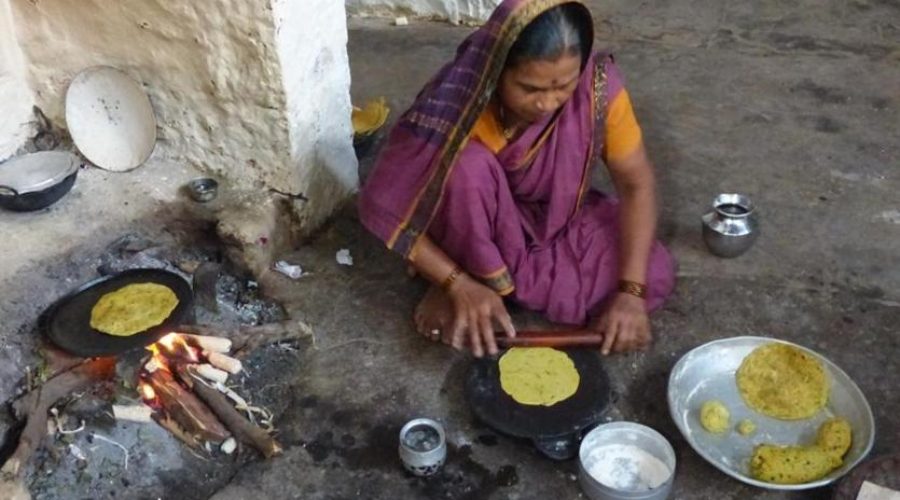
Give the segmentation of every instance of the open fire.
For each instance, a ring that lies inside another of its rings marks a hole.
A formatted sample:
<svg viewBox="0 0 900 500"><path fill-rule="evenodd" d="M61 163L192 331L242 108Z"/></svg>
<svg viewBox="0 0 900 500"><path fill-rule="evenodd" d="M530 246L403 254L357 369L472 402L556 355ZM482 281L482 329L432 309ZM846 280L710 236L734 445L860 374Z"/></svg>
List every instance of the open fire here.
<svg viewBox="0 0 900 500"><path fill-rule="evenodd" d="M232 452L236 441L251 445L267 457L280 453L281 447L269 434L272 417L266 410L249 405L246 400L226 385L229 376L242 370L241 362L230 355L231 341L224 338L176 333L168 334L147 348L150 353L140 372L139 390L145 404L153 410L152 418L191 447L211 450L214 445L227 454ZM258 420L266 429L257 425Z"/></svg>

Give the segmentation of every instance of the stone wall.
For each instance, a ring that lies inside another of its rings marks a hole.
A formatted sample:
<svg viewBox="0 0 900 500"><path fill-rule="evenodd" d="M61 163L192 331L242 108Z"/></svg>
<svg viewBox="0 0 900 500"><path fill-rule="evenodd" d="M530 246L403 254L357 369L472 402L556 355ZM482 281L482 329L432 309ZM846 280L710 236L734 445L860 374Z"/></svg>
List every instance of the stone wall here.
<svg viewBox="0 0 900 500"><path fill-rule="evenodd" d="M11 8L8 0L0 0L0 162L15 153L28 137L31 128L29 124L32 117L32 107L33 97L27 83L24 60L15 36Z"/></svg>
<svg viewBox="0 0 900 500"><path fill-rule="evenodd" d="M476 23L483 22L500 2L500 0L346 0L347 7L349 14L358 15L391 17L399 15L410 15L417 17L446 20L455 23Z"/></svg>
<svg viewBox="0 0 900 500"><path fill-rule="evenodd" d="M122 69L144 85L157 116L159 140L153 158L186 162L226 181L226 187L253 190L274 189L287 193L304 193L311 201L295 205L302 218L314 225L325 218L356 186L356 163L352 145L344 4L330 0L221 0L214 2L175 2L167 0L0 0L11 3L16 38L24 56L26 74L39 106L53 123L65 127L64 96L68 83L82 69L96 65L110 65ZM6 102L1 102L0 115L6 115Z"/></svg>

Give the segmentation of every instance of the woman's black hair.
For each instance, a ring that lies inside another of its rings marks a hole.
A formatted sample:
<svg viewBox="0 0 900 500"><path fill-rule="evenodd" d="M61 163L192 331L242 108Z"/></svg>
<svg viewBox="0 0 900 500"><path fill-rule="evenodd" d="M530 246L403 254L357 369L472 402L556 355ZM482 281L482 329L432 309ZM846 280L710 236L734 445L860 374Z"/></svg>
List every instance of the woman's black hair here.
<svg viewBox="0 0 900 500"><path fill-rule="evenodd" d="M507 66L514 66L528 60L555 60L564 55L580 55L583 67L590 54L593 36L593 28L590 14L583 5L576 3L566 3L552 8L542 13L525 27L509 51L506 62Z"/></svg>

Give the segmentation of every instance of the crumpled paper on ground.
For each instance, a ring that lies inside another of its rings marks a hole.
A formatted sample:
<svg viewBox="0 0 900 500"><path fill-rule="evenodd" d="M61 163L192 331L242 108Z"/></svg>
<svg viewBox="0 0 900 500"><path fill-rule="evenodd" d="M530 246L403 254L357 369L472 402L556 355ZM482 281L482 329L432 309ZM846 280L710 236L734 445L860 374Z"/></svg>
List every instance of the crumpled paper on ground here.
<svg viewBox="0 0 900 500"><path fill-rule="evenodd" d="M857 496L857 500L900 500L900 492L877 485L865 480Z"/></svg>
<svg viewBox="0 0 900 500"><path fill-rule="evenodd" d="M336 254L336 260L338 264L348 266L353 266L353 259L350 253L349 249L340 249Z"/></svg>
<svg viewBox="0 0 900 500"><path fill-rule="evenodd" d="M297 279L301 277L305 274L301 266L292 264L282 260L283 261L277 261L274 265L274 270L292 279Z"/></svg>

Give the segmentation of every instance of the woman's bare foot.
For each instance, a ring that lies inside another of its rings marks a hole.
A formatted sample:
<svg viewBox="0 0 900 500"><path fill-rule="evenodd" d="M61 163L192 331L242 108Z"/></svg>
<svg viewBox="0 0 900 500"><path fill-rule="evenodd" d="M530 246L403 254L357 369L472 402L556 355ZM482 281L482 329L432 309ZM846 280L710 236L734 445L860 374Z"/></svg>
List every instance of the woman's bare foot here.
<svg viewBox="0 0 900 500"><path fill-rule="evenodd" d="M452 326L454 309L452 301L444 290L437 286L432 285L428 290L416 308L414 314L414 320L417 331L428 339L435 341L441 340L441 334Z"/></svg>

